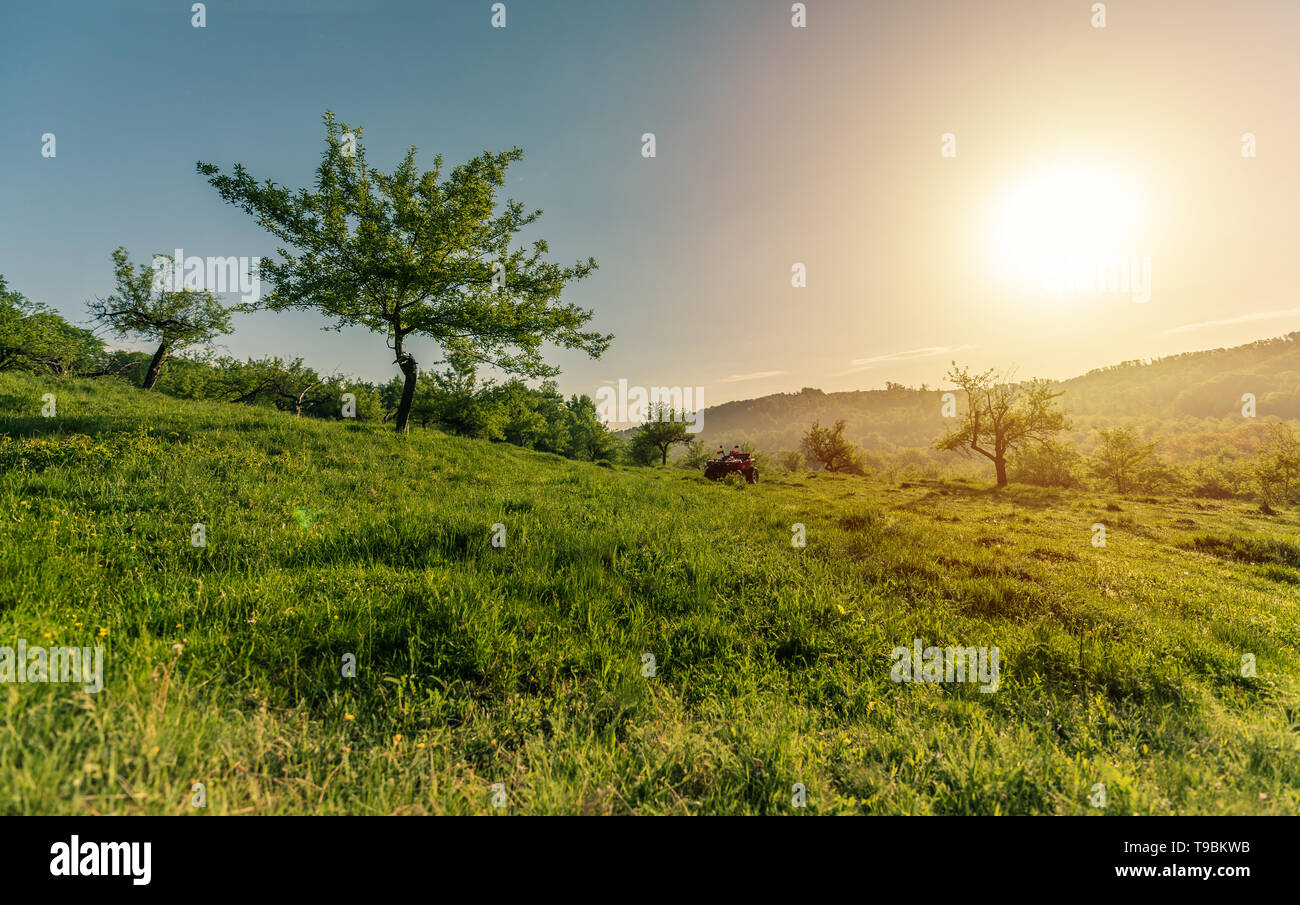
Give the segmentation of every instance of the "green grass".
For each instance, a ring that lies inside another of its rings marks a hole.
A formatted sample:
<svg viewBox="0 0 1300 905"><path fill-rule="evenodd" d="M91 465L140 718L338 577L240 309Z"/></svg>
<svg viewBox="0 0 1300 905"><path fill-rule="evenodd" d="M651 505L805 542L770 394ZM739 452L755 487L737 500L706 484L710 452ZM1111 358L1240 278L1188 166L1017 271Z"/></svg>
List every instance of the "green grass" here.
<svg viewBox="0 0 1300 905"><path fill-rule="evenodd" d="M379 426L317 422L244 407L174 401L106 381L52 382L0 373L0 645L105 645L106 691L92 696L69 684L0 684L0 813L656 813L1087 814L1093 783L1106 783L1109 813L1300 813L1300 587L1295 569L1296 512L1267 517L1246 505L928 482L901 487L849 476L766 474L757 487L716 485L683 470L609 468L423 430L402 438ZM1002 685L990 695L969 684L901 684L890 681L891 649L920 637L927 644L999 647ZM58 418L38 416L43 392L57 393ZM190 806L193 782L207 785L207 811ZM789 806L794 782L807 786L807 809ZM792 524L806 525L807 548L791 547ZM505 784L509 806L492 807L492 784ZM1091 545L1095 522L1108 525L1106 548ZM190 545L192 524L205 524L207 547ZM344 654L356 655L358 676L341 676ZM654 654L658 675L642 677L642 654ZM506 525L506 547L491 546L494 523ZM1240 675L1246 653L1257 657L1257 677Z"/></svg>

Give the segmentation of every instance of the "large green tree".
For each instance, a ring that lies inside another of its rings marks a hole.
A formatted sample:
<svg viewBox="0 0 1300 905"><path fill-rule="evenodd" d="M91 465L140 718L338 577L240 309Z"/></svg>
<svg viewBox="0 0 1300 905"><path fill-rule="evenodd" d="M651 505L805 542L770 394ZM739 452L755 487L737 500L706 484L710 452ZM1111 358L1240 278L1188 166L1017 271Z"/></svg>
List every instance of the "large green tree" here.
<svg viewBox="0 0 1300 905"><path fill-rule="evenodd" d="M1049 381L1033 380L1023 383L1012 383L992 369L973 375L966 366L959 368L954 361L947 378L965 393L967 408L955 427L935 443L936 448L966 454L977 453L994 463L997 487L1007 486L1007 454L1035 442L1044 442L1069 425L1065 415L1055 407L1054 401L1061 393L1053 391Z"/></svg>
<svg viewBox="0 0 1300 905"><path fill-rule="evenodd" d="M156 256L155 261L168 262L163 268L149 265L132 266L126 248L119 247L112 254L117 291L106 299L95 299L88 304L92 320L123 337L135 337L156 343L156 350L147 369L143 384L145 390L155 387L164 362L173 354L193 345L208 342L216 336L230 331L230 312L208 291L189 288L173 289L171 283L172 269L181 265L165 256Z"/></svg>
<svg viewBox="0 0 1300 905"><path fill-rule="evenodd" d="M397 431L406 431L419 370L407 340L419 336L435 341L450 359L470 360L533 378L559 373L543 361L541 348L544 341L599 357L613 337L583 330L593 312L560 301L565 286L590 274L597 266L593 259L567 267L546 261L547 243L538 238L528 250L513 244L517 235L541 216L511 199L498 206L497 192L504 184L508 165L523 158L519 148L500 153L486 153L457 166L444 178L442 156L435 157L432 171L418 170L413 146L390 175L367 165L361 127L354 129L325 113L326 143L313 188L294 191L270 181L258 182L238 163L228 175L207 162L196 165L224 200L238 206L289 247L278 248L279 260L263 259L261 273L272 285L258 306L273 310L310 307L334 319L334 327L359 326L384 334L404 379L395 419Z"/></svg>

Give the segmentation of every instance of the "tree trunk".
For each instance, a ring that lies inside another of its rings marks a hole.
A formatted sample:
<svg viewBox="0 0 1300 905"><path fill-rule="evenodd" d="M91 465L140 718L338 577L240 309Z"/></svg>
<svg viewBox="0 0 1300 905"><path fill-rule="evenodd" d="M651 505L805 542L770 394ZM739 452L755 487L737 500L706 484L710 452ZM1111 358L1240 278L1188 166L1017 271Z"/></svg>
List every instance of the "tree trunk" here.
<svg viewBox="0 0 1300 905"><path fill-rule="evenodd" d="M395 429L399 432L409 432L408 421L414 395L418 373L418 366L413 357L403 351L400 337L395 342L394 346L397 362L404 376L404 384L401 398L395 419Z"/></svg>
<svg viewBox="0 0 1300 905"><path fill-rule="evenodd" d="M996 474L996 480L998 488L1006 487L1008 483L1006 468L1005 456L999 456L994 459Z"/></svg>
<svg viewBox="0 0 1300 905"><path fill-rule="evenodd" d="M661 448L662 457L661 460L661 465L666 465L666 460L668 448L669 447L665 446Z"/></svg>
<svg viewBox="0 0 1300 905"><path fill-rule="evenodd" d="M161 343L154 355L151 361L145 376L143 387L147 391L155 386L163 364L170 350L166 343Z"/></svg>

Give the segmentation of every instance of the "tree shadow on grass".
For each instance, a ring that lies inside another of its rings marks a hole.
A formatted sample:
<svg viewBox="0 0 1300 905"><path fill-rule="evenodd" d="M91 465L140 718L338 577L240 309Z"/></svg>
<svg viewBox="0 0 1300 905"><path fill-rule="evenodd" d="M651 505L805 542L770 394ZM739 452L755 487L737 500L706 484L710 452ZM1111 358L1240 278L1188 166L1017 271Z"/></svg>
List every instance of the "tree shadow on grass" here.
<svg viewBox="0 0 1300 905"><path fill-rule="evenodd" d="M451 563L490 562L493 557L502 557L507 551L491 547L491 528L486 525L458 523L442 523L409 519L392 526L395 531L378 535L373 529L357 528L326 535L314 544L311 561L314 567L327 568L336 565L381 565L396 569L422 570ZM303 564L301 559L293 556L282 556L278 564L282 568L300 568Z"/></svg>
<svg viewBox="0 0 1300 905"><path fill-rule="evenodd" d="M183 443L208 432L227 432L262 434L277 426L244 412L202 414L191 412L182 416L130 414L59 415L55 417L0 415L0 434L19 439L80 434L92 437L138 434L146 430L155 437L166 442ZM371 427L348 424L343 429L352 432L369 432Z"/></svg>
<svg viewBox="0 0 1300 905"><path fill-rule="evenodd" d="M162 420L97 414L82 416L59 416L48 418L37 416L14 416L0 417L0 435L7 435L16 439L65 436L78 434L93 437L122 434L137 434L147 428L154 434L172 441L189 440L196 431L220 426L226 428L234 426L226 423L195 422L193 418Z"/></svg>
<svg viewBox="0 0 1300 905"><path fill-rule="evenodd" d="M1046 509L1060 506L1065 502L1059 489L1012 484L1005 488L999 488L995 485L970 485L940 480L905 481L901 486L907 489L924 489L928 491L925 495L899 508L918 509L926 508L926 504L940 504L946 499L957 499L1006 505L1029 509Z"/></svg>

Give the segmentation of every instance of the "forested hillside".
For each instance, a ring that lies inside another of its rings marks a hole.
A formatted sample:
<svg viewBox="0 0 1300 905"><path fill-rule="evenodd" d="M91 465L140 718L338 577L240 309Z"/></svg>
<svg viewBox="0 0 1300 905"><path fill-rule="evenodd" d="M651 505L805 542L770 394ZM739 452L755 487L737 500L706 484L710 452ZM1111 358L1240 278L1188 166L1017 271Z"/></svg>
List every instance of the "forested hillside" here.
<svg viewBox="0 0 1300 905"><path fill-rule="evenodd" d="M1237 347L1182 354L1149 361L1124 362L1060 382L1061 404L1075 424L1065 438L1086 449L1093 445L1093 426L1134 425L1148 438L1162 440L1162 453L1175 460L1223 449L1253 450L1263 421L1300 419L1300 332ZM748 441L763 450L797 449L809 424L846 421L846 438L868 450L891 451L928 447L945 430L942 410L944 388L914 388L890 383L887 389L834 393L813 389L734 402L707 409L701 436L707 443ZM1244 394L1255 396L1256 418L1243 417Z"/></svg>

